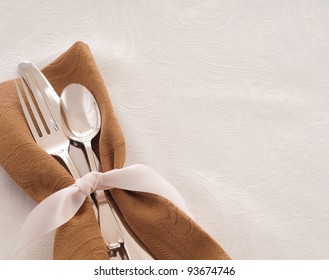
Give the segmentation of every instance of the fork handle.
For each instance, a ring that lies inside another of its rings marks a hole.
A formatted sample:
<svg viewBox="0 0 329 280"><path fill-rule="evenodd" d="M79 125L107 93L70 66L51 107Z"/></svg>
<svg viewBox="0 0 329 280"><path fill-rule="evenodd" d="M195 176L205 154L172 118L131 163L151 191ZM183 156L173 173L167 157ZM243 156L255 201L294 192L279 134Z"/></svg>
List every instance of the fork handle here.
<svg viewBox="0 0 329 280"><path fill-rule="evenodd" d="M74 179L78 179L80 177L79 173L74 164L68 152L65 150L58 154L57 155L63 160L69 171Z"/></svg>

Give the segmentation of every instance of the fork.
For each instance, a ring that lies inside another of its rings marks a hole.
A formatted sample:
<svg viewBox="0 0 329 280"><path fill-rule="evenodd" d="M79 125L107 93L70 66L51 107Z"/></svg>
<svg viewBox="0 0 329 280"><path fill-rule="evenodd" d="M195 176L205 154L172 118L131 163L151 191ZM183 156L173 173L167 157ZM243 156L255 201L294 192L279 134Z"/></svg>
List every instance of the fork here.
<svg viewBox="0 0 329 280"><path fill-rule="evenodd" d="M20 102L31 133L36 143L47 152L52 155L60 157L64 162L72 176L76 179L79 178L79 174L69 154L69 147L70 143L64 132L54 119L45 102L40 91L36 90L34 93L35 100L40 110L40 115L32 99L28 89L23 79L20 78L25 98L24 97L16 80L14 81ZM33 77L29 77L31 82L34 82ZM41 116L43 116L44 122L42 121ZM29 112L28 105L31 109ZM39 128L40 134L38 131Z"/></svg>

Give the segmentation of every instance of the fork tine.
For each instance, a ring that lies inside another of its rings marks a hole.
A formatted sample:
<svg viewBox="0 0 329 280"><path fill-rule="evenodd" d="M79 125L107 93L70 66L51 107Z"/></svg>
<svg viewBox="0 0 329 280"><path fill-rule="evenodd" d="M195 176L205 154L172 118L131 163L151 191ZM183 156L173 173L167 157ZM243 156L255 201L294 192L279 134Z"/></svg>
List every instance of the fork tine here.
<svg viewBox="0 0 329 280"><path fill-rule="evenodd" d="M18 95L21 106L23 110L24 115L34 139L36 140L36 139L40 138L40 137L37 130L31 117L28 109L25 103L25 101L21 91L15 79L14 81L15 85ZM31 108L33 111L32 107Z"/></svg>
<svg viewBox="0 0 329 280"><path fill-rule="evenodd" d="M40 110L42 116L48 128L50 133L52 133L58 130L56 123L54 121L53 117L50 112L50 111L45 102L44 98L36 81L33 73L32 72L32 77L27 73L24 75L28 78L27 79L23 79L29 87L31 89L33 89L35 99L37 103Z"/></svg>
<svg viewBox="0 0 329 280"><path fill-rule="evenodd" d="M32 99L28 89L23 79L21 77L21 81L23 88L24 92L27 98L29 105L31 109L36 122L41 132L42 136L47 134L47 132L41 119L38 111ZM40 112L41 110L39 106Z"/></svg>
<svg viewBox="0 0 329 280"><path fill-rule="evenodd" d="M30 95L27 87L23 79L21 77L21 80L24 92L28 102L31 109L36 122L40 130L42 136L45 135L47 135L47 132L41 119L38 111L34 104L34 103ZM39 108L42 114L42 112L40 106ZM33 126L34 128L36 127L34 126Z"/></svg>

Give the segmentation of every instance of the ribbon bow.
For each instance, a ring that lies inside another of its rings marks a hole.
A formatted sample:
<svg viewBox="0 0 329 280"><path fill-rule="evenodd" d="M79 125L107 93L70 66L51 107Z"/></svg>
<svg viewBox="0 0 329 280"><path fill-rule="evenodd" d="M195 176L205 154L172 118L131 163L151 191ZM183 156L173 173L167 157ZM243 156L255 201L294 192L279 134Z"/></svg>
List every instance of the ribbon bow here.
<svg viewBox="0 0 329 280"><path fill-rule="evenodd" d="M98 172L91 172L76 180L74 184L56 192L48 197L40 203L33 209L24 222L18 234L16 246L13 251L14 256L22 248L43 235L48 233L54 230L70 220L74 216L88 196L96 190L106 190L115 188L132 191L137 191L155 194L164 197L170 201L194 220L183 199L177 190L159 174L148 166L140 164L135 164L121 169L115 169L104 173Z"/></svg>

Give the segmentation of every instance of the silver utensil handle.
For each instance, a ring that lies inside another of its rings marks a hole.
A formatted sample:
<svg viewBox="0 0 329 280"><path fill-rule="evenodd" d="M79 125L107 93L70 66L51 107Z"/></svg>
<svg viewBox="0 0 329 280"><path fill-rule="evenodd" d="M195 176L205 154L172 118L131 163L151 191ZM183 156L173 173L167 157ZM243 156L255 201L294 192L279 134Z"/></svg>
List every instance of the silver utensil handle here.
<svg viewBox="0 0 329 280"><path fill-rule="evenodd" d="M94 153L92 149L91 144L90 142L85 142L84 145L86 152L88 160L88 163L90 167L91 172L92 171L98 171L98 168L96 164L95 159Z"/></svg>
<svg viewBox="0 0 329 280"><path fill-rule="evenodd" d="M98 204L98 216L100 224L101 231L104 237L106 242L107 249L111 259L129 260L130 256L126 247L125 246L123 238L123 234L116 218L111 207L109 205L105 195L104 191L96 191L96 196ZM116 229L116 235L113 235L113 230L114 226ZM106 238L111 236L111 238Z"/></svg>
<svg viewBox="0 0 329 280"><path fill-rule="evenodd" d="M68 152L66 151L62 151L61 153L57 154L64 162L68 169L74 179L76 179L80 177L79 173L74 164Z"/></svg>
<svg viewBox="0 0 329 280"><path fill-rule="evenodd" d="M104 191L100 190L101 191L95 191L94 195L96 199L97 203L98 213L98 219L101 231L106 243L107 248L109 255L111 259L119 259L126 260L131 259L127 249L124 244L123 235L121 228L120 223L116 218L113 212L113 208L109 206L109 201L107 201ZM83 143L85 148L86 154L91 171L98 171L95 155L92 149L90 141Z"/></svg>

